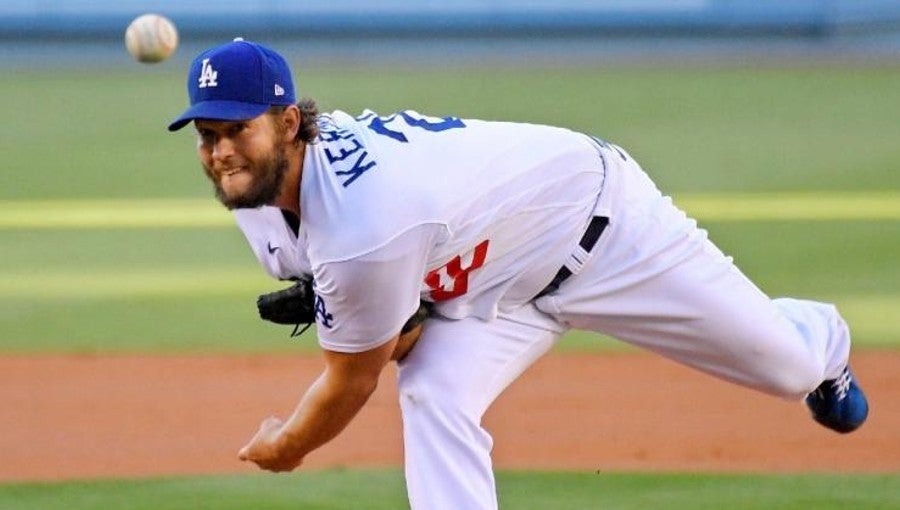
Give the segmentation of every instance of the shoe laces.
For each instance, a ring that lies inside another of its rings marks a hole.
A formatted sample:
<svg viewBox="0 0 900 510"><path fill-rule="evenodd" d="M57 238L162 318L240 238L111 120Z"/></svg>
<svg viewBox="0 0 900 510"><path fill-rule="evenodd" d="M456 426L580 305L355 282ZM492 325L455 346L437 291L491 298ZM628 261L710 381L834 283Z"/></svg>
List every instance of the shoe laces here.
<svg viewBox="0 0 900 510"><path fill-rule="evenodd" d="M832 384L832 389L837 397L837 400L840 401L844 399L849 391L852 379L849 370L844 370L841 375L841 376L834 380Z"/></svg>

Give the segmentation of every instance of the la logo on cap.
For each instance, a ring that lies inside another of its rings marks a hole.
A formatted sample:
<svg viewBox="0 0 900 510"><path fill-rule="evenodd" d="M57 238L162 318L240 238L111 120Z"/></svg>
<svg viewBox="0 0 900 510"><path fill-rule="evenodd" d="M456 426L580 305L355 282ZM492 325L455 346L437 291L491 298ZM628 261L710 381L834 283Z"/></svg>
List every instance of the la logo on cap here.
<svg viewBox="0 0 900 510"><path fill-rule="evenodd" d="M205 58L202 62L202 66L199 81L199 88L216 87L217 85L217 78L218 72L213 69L210 63L210 58Z"/></svg>

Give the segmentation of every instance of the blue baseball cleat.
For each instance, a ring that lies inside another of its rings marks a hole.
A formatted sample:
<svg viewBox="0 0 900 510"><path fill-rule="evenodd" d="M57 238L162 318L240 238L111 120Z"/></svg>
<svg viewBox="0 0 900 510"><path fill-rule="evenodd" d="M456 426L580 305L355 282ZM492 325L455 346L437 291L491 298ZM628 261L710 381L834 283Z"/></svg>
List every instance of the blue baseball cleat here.
<svg viewBox="0 0 900 510"><path fill-rule="evenodd" d="M826 427L840 433L848 433L857 429L866 421L868 413L868 405L866 397L848 366L837 379L826 380L807 396L805 401L816 421Z"/></svg>

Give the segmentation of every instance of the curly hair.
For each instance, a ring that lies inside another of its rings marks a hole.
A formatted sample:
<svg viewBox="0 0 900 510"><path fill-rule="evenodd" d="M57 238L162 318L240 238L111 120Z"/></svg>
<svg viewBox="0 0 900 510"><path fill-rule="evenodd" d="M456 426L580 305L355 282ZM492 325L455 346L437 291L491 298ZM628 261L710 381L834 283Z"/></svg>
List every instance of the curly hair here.
<svg viewBox="0 0 900 510"><path fill-rule="evenodd" d="M300 140L307 143L314 143L319 134L318 122L319 112L318 106L314 100L310 98L302 98L297 104L302 116L302 120L300 128L298 131L296 139Z"/></svg>
<svg viewBox="0 0 900 510"><path fill-rule="evenodd" d="M319 134L318 122L319 112L318 106L314 100L310 98L302 98L296 104L301 114L301 123L294 141L298 143L302 142L311 144L314 143ZM287 107L283 106L272 106L268 111L268 113L276 116L284 112Z"/></svg>

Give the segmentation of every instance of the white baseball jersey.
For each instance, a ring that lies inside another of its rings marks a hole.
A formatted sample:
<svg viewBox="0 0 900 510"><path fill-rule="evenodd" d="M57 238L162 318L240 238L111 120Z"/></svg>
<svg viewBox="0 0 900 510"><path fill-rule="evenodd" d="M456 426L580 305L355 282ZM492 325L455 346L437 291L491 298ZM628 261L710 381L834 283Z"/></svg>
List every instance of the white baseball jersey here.
<svg viewBox="0 0 900 510"><path fill-rule="evenodd" d="M408 110L383 118L368 110L356 118L339 111L321 118L319 140L307 147L300 190L301 230L316 283L318 335L323 348L343 352L358 352L371 349L390 339L423 300L435 302L438 313L449 318L477 317L486 320L529 301L549 282L576 245L587 224L603 183L603 165L595 143L587 136L557 127L452 118L430 118Z"/></svg>
<svg viewBox="0 0 900 510"><path fill-rule="evenodd" d="M317 330L324 349L356 353L379 345L397 332L422 299L435 302L438 313L453 320L430 320L415 348L399 363L398 386L403 417L406 483L412 510L498 509L491 463L491 436L482 426L482 415L498 395L571 328L600 332L735 383L796 400L827 379L836 378L846 365L850 346L849 330L833 305L794 299L771 300L750 282L691 219L658 190L648 175L621 149L560 128L452 118L427 118L409 110L385 118L368 111L356 119L340 111L321 119L319 141L307 147L300 192L301 224L296 235L274 207L236 213L240 225L269 274L280 278L310 271L316 279ZM608 218L608 227L589 255L577 245L593 215ZM580 259L581 268L555 291L533 299L572 256Z"/></svg>
<svg viewBox="0 0 900 510"><path fill-rule="evenodd" d="M255 209L234 209L233 214L241 230L245 236L254 254L269 275L280 280L289 280L304 275L311 275L312 271L303 240L286 221L281 210L276 207L265 206Z"/></svg>

